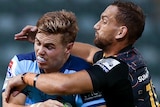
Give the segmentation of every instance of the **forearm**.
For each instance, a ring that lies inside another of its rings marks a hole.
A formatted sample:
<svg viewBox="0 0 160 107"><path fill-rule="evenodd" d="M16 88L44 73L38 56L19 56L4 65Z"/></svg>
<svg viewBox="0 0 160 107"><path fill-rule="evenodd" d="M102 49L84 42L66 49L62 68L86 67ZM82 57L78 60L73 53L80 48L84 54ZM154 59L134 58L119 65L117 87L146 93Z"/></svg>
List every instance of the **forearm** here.
<svg viewBox="0 0 160 107"><path fill-rule="evenodd" d="M3 91L2 96L2 103L3 107L26 107L25 104L25 98L26 98L24 94L20 93L20 94L14 97L12 96L12 92L9 98L8 103L6 100L4 96L5 96L5 94Z"/></svg>
<svg viewBox="0 0 160 107"><path fill-rule="evenodd" d="M100 49L92 45L86 43L76 42L75 42L73 47L71 53L72 54L76 56L78 56L82 58L88 62L91 63L93 63L93 58L94 54L98 51L100 51Z"/></svg>
<svg viewBox="0 0 160 107"><path fill-rule="evenodd" d="M55 73L43 74L39 75L37 79L35 84L37 88L46 93L51 94L73 94L89 92L93 90L92 85L92 83L89 74L85 71L81 71L76 73L70 74ZM28 73L24 76L24 82L28 84L29 85L33 86L34 80L36 74L32 74ZM45 88L48 87L50 88Z"/></svg>

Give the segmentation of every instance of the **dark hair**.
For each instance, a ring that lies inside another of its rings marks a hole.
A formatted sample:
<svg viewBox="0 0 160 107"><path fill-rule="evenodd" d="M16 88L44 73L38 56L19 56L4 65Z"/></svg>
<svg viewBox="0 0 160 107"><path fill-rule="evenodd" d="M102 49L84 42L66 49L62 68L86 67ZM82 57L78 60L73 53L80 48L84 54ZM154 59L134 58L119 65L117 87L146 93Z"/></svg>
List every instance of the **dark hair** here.
<svg viewBox="0 0 160 107"><path fill-rule="evenodd" d="M61 39L62 44L65 45L68 43L76 41L75 40L76 36L78 32L78 26L75 14L73 12L65 11L67 10L62 10L60 11L48 12L45 14L38 20L37 25L38 29L40 29L43 33L56 34L61 34L63 35Z"/></svg>
<svg viewBox="0 0 160 107"><path fill-rule="evenodd" d="M128 40L131 41L129 42L134 41L141 37L142 34L144 29L145 23L145 17L143 12L141 8L137 5L131 2L124 2L120 1L116 1L112 3L113 4L110 4L118 7L118 11L119 11L116 16L115 18L117 22L122 24L122 25L124 24L128 29Z"/></svg>

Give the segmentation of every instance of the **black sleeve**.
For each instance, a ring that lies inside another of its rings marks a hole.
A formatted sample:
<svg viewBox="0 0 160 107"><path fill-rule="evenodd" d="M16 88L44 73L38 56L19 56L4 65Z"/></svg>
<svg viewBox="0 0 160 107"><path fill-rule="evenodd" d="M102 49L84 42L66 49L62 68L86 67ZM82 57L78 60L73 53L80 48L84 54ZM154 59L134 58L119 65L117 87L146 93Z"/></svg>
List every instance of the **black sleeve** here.
<svg viewBox="0 0 160 107"><path fill-rule="evenodd" d="M89 74L91 78L94 90L98 90L110 88L111 87L119 81L124 79L128 79L128 66L124 63L115 59L112 60L116 60L116 61L120 63L118 63L114 65L115 64L111 65L108 65L113 67L110 68L104 65L103 63L111 64L113 63L104 62L108 60L104 59L104 60L102 59L95 64L89 69L87 71Z"/></svg>

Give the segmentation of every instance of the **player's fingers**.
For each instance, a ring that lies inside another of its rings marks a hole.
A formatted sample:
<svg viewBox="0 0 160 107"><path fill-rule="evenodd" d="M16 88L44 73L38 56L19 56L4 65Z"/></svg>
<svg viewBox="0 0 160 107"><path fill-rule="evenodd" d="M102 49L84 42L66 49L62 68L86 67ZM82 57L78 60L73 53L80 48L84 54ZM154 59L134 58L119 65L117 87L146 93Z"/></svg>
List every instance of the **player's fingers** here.
<svg viewBox="0 0 160 107"><path fill-rule="evenodd" d="M21 91L13 91L12 94L13 97L17 96L20 92Z"/></svg>
<svg viewBox="0 0 160 107"><path fill-rule="evenodd" d="M15 34L16 39L17 38L20 37L27 36L29 32L34 32L34 29L36 32L36 28L33 27L35 26L28 25L24 27L19 33Z"/></svg>
<svg viewBox="0 0 160 107"><path fill-rule="evenodd" d="M22 37L18 35L18 36L15 35L14 39L17 40L27 40L27 36L22 36Z"/></svg>
<svg viewBox="0 0 160 107"><path fill-rule="evenodd" d="M36 26L28 25L27 26L23 28L21 32L23 32L23 34L27 34L31 32L37 32L37 27Z"/></svg>
<svg viewBox="0 0 160 107"><path fill-rule="evenodd" d="M64 106L63 103L60 102L56 100L48 100L49 103L57 107L63 107Z"/></svg>
<svg viewBox="0 0 160 107"><path fill-rule="evenodd" d="M11 88L9 87L8 87L8 84L5 90L5 99L7 103L10 95Z"/></svg>
<svg viewBox="0 0 160 107"><path fill-rule="evenodd" d="M22 32L27 33L25 32L31 31L31 29L35 26L29 25L25 26L22 30Z"/></svg>

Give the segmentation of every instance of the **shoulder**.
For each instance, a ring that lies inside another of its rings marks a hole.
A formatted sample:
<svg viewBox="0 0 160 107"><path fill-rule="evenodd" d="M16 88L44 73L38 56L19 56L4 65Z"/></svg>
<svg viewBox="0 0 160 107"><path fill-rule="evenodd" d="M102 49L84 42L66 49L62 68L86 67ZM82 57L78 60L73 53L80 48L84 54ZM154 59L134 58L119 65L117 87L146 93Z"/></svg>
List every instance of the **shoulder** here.
<svg viewBox="0 0 160 107"><path fill-rule="evenodd" d="M90 69L87 70L89 73L90 74L97 76L96 75L102 76L100 77L107 76L108 78L108 75L112 76L112 78L114 74L116 77L120 75L122 76L120 77L125 77L125 79L128 75L128 65L124 62L115 58L116 57L106 57L108 58L103 58L99 60L94 64L93 65Z"/></svg>
<svg viewBox="0 0 160 107"><path fill-rule="evenodd" d="M122 67L127 67L128 68L127 64L120 60L113 57L109 57L107 58L103 58L97 61L94 65L98 65L99 66L104 70L107 72L114 68L115 67L119 67L117 68Z"/></svg>
<svg viewBox="0 0 160 107"><path fill-rule="evenodd" d="M103 68L104 67L105 67L109 70L118 65L121 63L120 61L112 57L108 57L110 58L104 58L97 61L94 65L98 65Z"/></svg>
<svg viewBox="0 0 160 107"><path fill-rule="evenodd" d="M89 68L91 65L87 62L81 58L80 58L76 56L71 55L67 61L64 65L63 68L73 69L74 70L79 71L80 70Z"/></svg>
<svg viewBox="0 0 160 107"><path fill-rule="evenodd" d="M9 63L7 71L13 74L14 75L16 75L22 73L26 71L32 71L32 69L37 68L36 60L35 53L33 52L25 54L19 54L14 56Z"/></svg>
<svg viewBox="0 0 160 107"><path fill-rule="evenodd" d="M20 72L18 73L23 72L26 71L24 70L28 71L30 67L31 70L31 67L29 66L36 66L36 60L35 53L33 52L30 53L24 54L19 54L14 56L9 63L8 67L8 71L11 72L16 72L14 73Z"/></svg>
<svg viewBox="0 0 160 107"><path fill-rule="evenodd" d="M29 60L33 61L36 60L35 52L29 52L31 53L21 54L16 55L16 56L19 62L20 61L25 60Z"/></svg>
<svg viewBox="0 0 160 107"><path fill-rule="evenodd" d="M93 63L97 62L97 61L103 57L103 51L100 51L96 52L93 58Z"/></svg>
<svg viewBox="0 0 160 107"><path fill-rule="evenodd" d="M69 59L70 63L74 64L75 66L78 65L82 66L83 65L88 65L86 66L90 65L88 62L81 58L76 56L71 55Z"/></svg>
<svg viewBox="0 0 160 107"><path fill-rule="evenodd" d="M113 57L106 57L108 58L103 58L97 61L91 68L87 69L87 71L89 74L91 78L93 85L94 89L99 89L103 87L104 89L104 87L108 87L112 86L121 81L128 81L128 68L127 64Z"/></svg>

